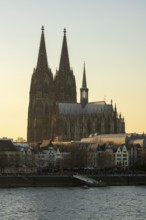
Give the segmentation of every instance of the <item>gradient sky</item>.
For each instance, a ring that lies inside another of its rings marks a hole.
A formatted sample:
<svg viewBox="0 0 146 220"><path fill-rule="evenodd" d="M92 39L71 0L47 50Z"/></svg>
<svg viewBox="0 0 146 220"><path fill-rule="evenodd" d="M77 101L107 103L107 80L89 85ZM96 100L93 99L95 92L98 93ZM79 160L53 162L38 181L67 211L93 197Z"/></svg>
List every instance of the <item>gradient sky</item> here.
<svg viewBox="0 0 146 220"><path fill-rule="evenodd" d="M0 137L6 137L15 139L18 137L22 137L26 139L27 129L27 119L30 83L34 67L36 67L39 47L41 34L41 26L44 25L48 62L54 74L59 65L63 36L63 32L64 26L67 30L67 40L71 67L72 67L76 78L78 98L79 102L79 90L82 84L83 64L85 60L86 68L87 85L89 89L89 101L98 101L106 99L106 103L110 103L113 99L113 106L116 102L118 112L125 118L126 128L126 133L146 133L146 0L73 0L0 0L0 83Z"/></svg>

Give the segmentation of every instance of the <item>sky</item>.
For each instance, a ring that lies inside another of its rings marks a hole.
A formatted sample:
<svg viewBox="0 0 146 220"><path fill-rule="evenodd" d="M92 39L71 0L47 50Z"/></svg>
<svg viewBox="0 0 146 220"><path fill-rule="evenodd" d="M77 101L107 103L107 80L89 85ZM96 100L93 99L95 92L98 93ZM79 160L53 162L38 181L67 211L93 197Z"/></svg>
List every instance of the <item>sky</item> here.
<svg viewBox="0 0 146 220"><path fill-rule="evenodd" d="M59 66L63 35L63 29L66 28L67 41L70 63L76 78L78 101L80 100L80 89L82 84L83 66L85 61L86 71L87 85L89 89L89 101L97 101L106 100L106 104L113 102L113 107L116 103L118 113L121 113L125 120L126 128L126 133L146 133L146 12L146 0L76 0L72 1L64 0L0 0L0 100L0 138L5 137L11 138L15 140L19 137L27 138L27 121L30 83L33 70L36 66L40 41L42 24L46 30L44 30L48 61L50 67L54 75Z"/></svg>

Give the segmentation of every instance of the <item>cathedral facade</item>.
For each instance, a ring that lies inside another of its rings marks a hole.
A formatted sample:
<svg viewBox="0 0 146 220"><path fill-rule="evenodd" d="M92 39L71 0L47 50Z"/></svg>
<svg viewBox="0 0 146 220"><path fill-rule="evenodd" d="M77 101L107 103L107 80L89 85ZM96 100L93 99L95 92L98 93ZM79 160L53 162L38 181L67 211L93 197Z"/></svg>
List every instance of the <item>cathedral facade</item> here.
<svg viewBox="0 0 146 220"><path fill-rule="evenodd" d="M47 57L44 32L44 28L42 26L42 31L38 56L37 65L32 74L29 97L28 117L27 136L27 141L32 143L33 142L41 142L42 140L49 139L72 140L79 140L84 137L87 137L91 134L95 133L104 134L121 133L125 133L125 124L124 119L117 112L116 105L113 109L112 101L109 105L105 101L99 102L88 102L88 93L89 91L87 87L85 64L83 70L83 75L82 86L80 90L80 101L78 104L77 101L76 82L74 73L70 66L66 35L66 31L64 28L64 33L59 68L54 76L48 64Z"/></svg>

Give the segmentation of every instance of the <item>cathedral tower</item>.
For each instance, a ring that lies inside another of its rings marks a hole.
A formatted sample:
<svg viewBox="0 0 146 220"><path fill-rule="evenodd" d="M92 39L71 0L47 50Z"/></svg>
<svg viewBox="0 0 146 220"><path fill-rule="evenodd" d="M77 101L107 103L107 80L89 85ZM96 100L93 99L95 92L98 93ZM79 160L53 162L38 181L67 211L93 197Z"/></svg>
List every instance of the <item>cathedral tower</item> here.
<svg viewBox="0 0 146 220"><path fill-rule="evenodd" d="M53 119L54 105L53 80L53 76L51 70L48 66L47 56L45 42L44 31L44 27L42 27L42 31L39 50L37 65L32 75L30 90L29 98L28 119L27 138L28 142L38 142L44 140L42 139L47 139L51 138L53 130Z"/></svg>
<svg viewBox="0 0 146 220"><path fill-rule="evenodd" d="M76 86L75 77L73 73L73 70L70 69L70 65L68 51L66 35L66 29L64 29L64 34L62 48L60 60L59 70L55 72L57 73L56 74L54 80L55 96L56 102L72 103L76 103Z"/></svg>

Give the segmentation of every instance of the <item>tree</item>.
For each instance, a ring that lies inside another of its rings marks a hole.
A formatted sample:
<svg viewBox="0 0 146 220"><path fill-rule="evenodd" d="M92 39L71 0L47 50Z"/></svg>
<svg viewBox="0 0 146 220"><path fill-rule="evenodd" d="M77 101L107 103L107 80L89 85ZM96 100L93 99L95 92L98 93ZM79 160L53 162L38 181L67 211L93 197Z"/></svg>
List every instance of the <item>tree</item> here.
<svg viewBox="0 0 146 220"><path fill-rule="evenodd" d="M72 168L83 168L87 166L87 153L86 149L83 149L76 144L72 144L69 148L68 151L68 155L67 153L65 157L64 155L63 163L63 167L74 169Z"/></svg>
<svg viewBox="0 0 146 220"><path fill-rule="evenodd" d="M0 154L0 165L1 173L4 173L5 171L5 169L8 165L8 157L6 153L2 152Z"/></svg>

